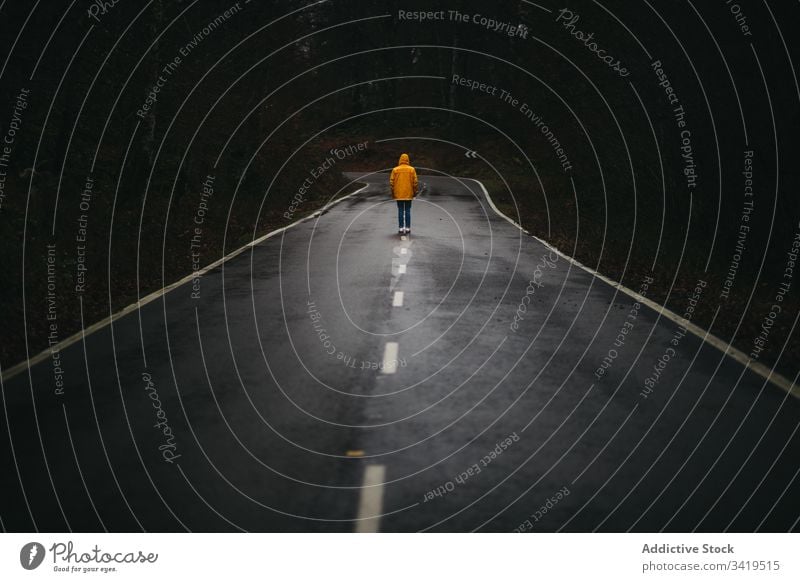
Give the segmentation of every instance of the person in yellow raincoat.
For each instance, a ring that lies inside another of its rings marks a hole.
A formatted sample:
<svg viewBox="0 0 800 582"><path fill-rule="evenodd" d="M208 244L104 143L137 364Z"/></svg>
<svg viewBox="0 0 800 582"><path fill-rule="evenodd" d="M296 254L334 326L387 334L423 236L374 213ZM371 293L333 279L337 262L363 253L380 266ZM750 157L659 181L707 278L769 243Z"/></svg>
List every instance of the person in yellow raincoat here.
<svg viewBox="0 0 800 582"><path fill-rule="evenodd" d="M392 171L390 177L390 185L393 197L397 202L398 209L399 231L400 234L409 234L411 225L411 204L414 197L416 196L418 188L418 180L415 168L409 164L409 156L404 153L400 156L398 164Z"/></svg>

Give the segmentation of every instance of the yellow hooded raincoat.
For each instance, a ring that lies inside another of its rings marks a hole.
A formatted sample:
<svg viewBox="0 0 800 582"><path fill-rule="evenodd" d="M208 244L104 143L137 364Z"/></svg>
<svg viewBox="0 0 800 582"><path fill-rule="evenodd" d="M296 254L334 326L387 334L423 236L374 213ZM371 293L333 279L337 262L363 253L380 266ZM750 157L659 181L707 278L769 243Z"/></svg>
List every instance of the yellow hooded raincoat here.
<svg viewBox="0 0 800 582"><path fill-rule="evenodd" d="M418 181L415 169L409 165L409 156L404 153L400 156L398 165L391 171L390 182L393 198L396 200L409 200L413 199L417 192L418 186Z"/></svg>

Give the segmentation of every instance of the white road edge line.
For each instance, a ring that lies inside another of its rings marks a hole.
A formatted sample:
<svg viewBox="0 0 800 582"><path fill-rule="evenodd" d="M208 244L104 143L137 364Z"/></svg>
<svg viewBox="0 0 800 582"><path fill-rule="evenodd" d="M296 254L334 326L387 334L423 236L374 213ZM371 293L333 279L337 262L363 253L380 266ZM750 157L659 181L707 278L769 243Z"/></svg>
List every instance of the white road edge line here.
<svg viewBox="0 0 800 582"><path fill-rule="evenodd" d="M403 307L404 293L403 291L397 291L394 293L393 300L393 304L392 302L393 307Z"/></svg>
<svg viewBox="0 0 800 582"><path fill-rule="evenodd" d="M377 533L379 530L380 520L383 504L383 484L385 480L386 469L384 465L368 465L365 470L358 510L357 520L355 528L355 533Z"/></svg>
<svg viewBox="0 0 800 582"><path fill-rule="evenodd" d="M464 180L470 180L478 184L482 190L490 206L494 212L520 230L572 264L622 292L660 314L664 317L684 327L694 335L719 350L755 373L796 398L800 399L800 387L788 379L759 362L754 362L744 353L723 340L681 317L667 308L641 295L621 284L599 273L532 234L498 209L484 185L479 180L470 178L460 178Z"/></svg>
<svg viewBox="0 0 800 582"><path fill-rule="evenodd" d="M384 350L382 370L383 374L394 374L397 369L397 358L399 350L399 344L396 342L387 342Z"/></svg>
<svg viewBox="0 0 800 582"><path fill-rule="evenodd" d="M60 351L99 330L122 317L131 313L171 291L205 274L254 246L287 230L304 222L319 216L333 206L358 194L369 187L368 183L349 194L330 202L318 210L309 215L290 224L270 232L233 251L227 255L163 288L149 294L138 301L74 334L66 339L44 350L31 358L3 371L2 380L6 382L21 372L51 357L52 352Z"/></svg>

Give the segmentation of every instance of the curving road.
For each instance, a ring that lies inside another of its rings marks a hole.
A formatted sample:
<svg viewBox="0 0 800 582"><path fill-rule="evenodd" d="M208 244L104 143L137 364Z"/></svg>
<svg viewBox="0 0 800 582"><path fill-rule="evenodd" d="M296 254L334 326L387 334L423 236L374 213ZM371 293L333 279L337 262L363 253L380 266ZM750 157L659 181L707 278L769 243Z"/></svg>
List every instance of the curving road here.
<svg viewBox="0 0 800 582"><path fill-rule="evenodd" d="M401 241L396 232L396 212L382 175L362 177L368 187L316 216L267 239L204 275L195 288L190 281L60 351L64 393L57 395L52 360L46 360L4 382L1 439L3 487L0 518L9 531L219 531L465 531L786 530L798 528L799 407L797 400L702 340L547 248L493 211L477 181L424 176L425 190L414 204L412 236Z"/></svg>

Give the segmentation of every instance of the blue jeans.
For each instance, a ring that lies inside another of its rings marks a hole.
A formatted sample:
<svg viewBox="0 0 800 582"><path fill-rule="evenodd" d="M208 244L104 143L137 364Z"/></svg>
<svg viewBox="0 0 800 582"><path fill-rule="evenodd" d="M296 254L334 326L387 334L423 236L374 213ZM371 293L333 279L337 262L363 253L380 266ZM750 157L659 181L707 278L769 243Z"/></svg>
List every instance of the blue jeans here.
<svg viewBox="0 0 800 582"><path fill-rule="evenodd" d="M397 200L399 228L410 228L411 224L411 206L412 200Z"/></svg>

